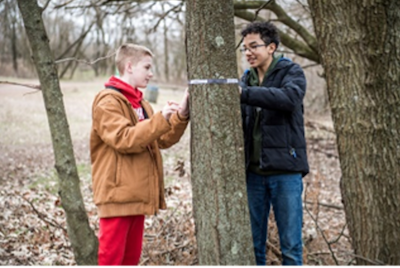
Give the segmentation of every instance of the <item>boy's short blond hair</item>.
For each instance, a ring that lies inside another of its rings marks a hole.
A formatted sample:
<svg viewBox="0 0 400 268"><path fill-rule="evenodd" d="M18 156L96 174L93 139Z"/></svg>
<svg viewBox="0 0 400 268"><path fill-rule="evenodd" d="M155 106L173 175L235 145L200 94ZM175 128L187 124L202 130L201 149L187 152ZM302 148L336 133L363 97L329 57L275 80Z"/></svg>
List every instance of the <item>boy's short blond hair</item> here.
<svg viewBox="0 0 400 268"><path fill-rule="evenodd" d="M117 68L121 76L122 74L123 76L126 62L130 60L133 64L135 64L141 60L143 56L148 55L152 57L154 57L153 53L146 47L139 45L131 43L125 43L118 48L116 53L115 62Z"/></svg>

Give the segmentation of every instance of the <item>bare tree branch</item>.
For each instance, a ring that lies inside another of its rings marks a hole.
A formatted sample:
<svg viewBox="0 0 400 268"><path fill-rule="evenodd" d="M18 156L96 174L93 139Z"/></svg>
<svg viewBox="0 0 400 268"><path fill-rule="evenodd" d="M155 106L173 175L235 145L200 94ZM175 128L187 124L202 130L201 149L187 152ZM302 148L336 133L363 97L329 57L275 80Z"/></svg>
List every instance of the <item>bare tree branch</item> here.
<svg viewBox="0 0 400 268"><path fill-rule="evenodd" d="M117 6L115 10L113 12L107 11L106 14L116 15L117 14L125 14L125 16L128 15L132 15L137 13L140 12L140 9L137 9L138 5L132 5L130 6L126 4L122 4L118 6Z"/></svg>
<svg viewBox="0 0 400 268"><path fill-rule="evenodd" d="M317 228L320 232L322 236L322 237L326 243L331 254L332 258L337 266L339 263L331 246L331 244L326 237L323 231L320 227L317 220L315 218L309 210L306 204L304 207L306 211L314 222ZM306 186L304 199L306 203L307 201L307 186Z"/></svg>
<svg viewBox="0 0 400 268"><path fill-rule="evenodd" d="M32 202L25 198L24 196L20 195L19 196L30 205L32 209L40 219L48 225L50 225L56 228L60 229L65 233L63 234L67 234L67 230L57 222L53 220L53 221L48 220L44 214L38 211L38 209L34 206Z"/></svg>
<svg viewBox="0 0 400 268"><path fill-rule="evenodd" d="M83 5L79 5L69 6L67 5L75 0L72 0L66 3L61 5L55 6L55 9L63 8L68 9L86 9L98 6L94 4Z"/></svg>
<svg viewBox="0 0 400 268"><path fill-rule="evenodd" d="M277 16L278 20L292 29L301 36L306 43L312 51L318 53L317 42L315 37L306 29L300 24L291 18L279 4L277 4L275 0L271 0L266 2L264 1L235 1L234 6L236 15L236 10L254 9L258 9L258 12L260 8L264 8L269 10L273 12ZM257 13L256 16L259 14Z"/></svg>
<svg viewBox="0 0 400 268"><path fill-rule="evenodd" d="M116 51L111 54L103 57L98 58L92 61L89 61L78 59L74 57L62 59L55 61L57 64L69 61L76 61L80 63L82 63L88 65L93 65L98 62L102 60L108 59L116 54Z"/></svg>
<svg viewBox="0 0 400 268"><path fill-rule="evenodd" d="M13 82L7 81L0 81L0 84L7 84L21 86L30 88L38 90L41 90L41 86L39 85L25 84Z"/></svg>
<svg viewBox="0 0 400 268"><path fill-rule="evenodd" d="M334 134L336 133L334 129L330 127L325 126L324 124L319 123L315 121L308 120L305 122L305 126L308 127L315 129L320 129Z"/></svg>
<svg viewBox="0 0 400 268"><path fill-rule="evenodd" d="M319 202L317 203L320 207L321 206L334 209L339 210L343 210L345 209L341 206L330 204ZM304 201L307 204L314 205L315 203L310 201L306 201L308 200Z"/></svg>
<svg viewBox="0 0 400 268"><path fill-rule="evenodd" d="M82 43L84 39L90 31L93 26L95 23L95 21L94 20L87 30L82 33L77 40L76 40L66 49L65 50L57 59L57 60L61 59L76 45Z"/></svg>
<svg viewBox="0 0 400 268"><path fill-rule="evenodd" d="M61 72L59 72L59 78L62 79L70 67L71 67L74 62L76 67L78 63L73 61L69 61ZM77 56L80 51L81 48L83 43L83 38L82 41L77 45L75 50L72 56L75 57Z"/></svg>
<svg viewBox="0 0 400 268"><path fill-rule="evenodd" d="M303 70L309 68L314 67L320 65L319 63L313 63L315 64L310 64L302 66L301 66Z"/></svg>
<svg viewBox="0 0 400 268"><path fill-rule="evenodd" d="M42 12L44 12L48 6L50 4L51 0L47 0L47 1L43 7L42 8Z"/></svg>
<svg viewBox="0 0 400 268"><path fill-rule="evenodd" d="M191 243L190 239L189 241L187 241L183 244L181 245L168 250L163 250L165 251L159 252L155 251L154 254L155 255L162 255L173 252L173 251L178 250L187 246Z"/></svg>
<svg viewBox="0 0 400 268"><path fill-rule="evenodd" d="M299 0L296 0L297 3L302 6L303 9L307 11L307 13L311 13L311 12L308 6L304 4Z"/></svg>
<svg viewBox="0 0 400 268"><path fill-rule="evenodd" d="M136 4L151 3L162 2L166 0L138 0L134 1L130 0L107 0L100 2L101 1L96 1L93 3L85 5L80 5L68 6L68 4L75 0L71 0L71 1L65 4L59 5L54 8L58 8L75 9L85 9L98 7L105 6L117 6L121 5L125 3L138 3Z"/></svg>
<svg viewBox="0 0 400 268"><path fill-rule="evenodd" d="M281 256L282 254L280 250L280 249L277 248L273 243L268 240L270 239L267 239L267 243L268 247L269 247L276 257L280 258L283 256Z"/></svg>
<svg viewBox="0 0 400 268"><path fill-rule="evenodd" d="M161 22L162 21L172 12L174 11L176 13L180 11L182 11L182 9L184 2L181 2L181 3L175 6L174 6L163 14L160 17L154 26L151 30L153 32L154 32L158 29L157 28Z"/></svg>
<svg viewBox="0 0 400 268"><path fill-rule="evenodd" d="M333 252L338 253L339 253L347 255L354 257L351 261L346 264L349 265L354 261L354 259L358 258L368 262L374 265L386 265L386 264L378 260L375 261L359 255L357 255L351 252L339 250ZM328 255L332 253L330 252L323 251L321 252L311 252L307 254L307 256L322 255Z"/></svg>
<svg viewBox="0 0 400 268"><path fill-rule="evenodd" d="M271 0L264 2L264 4L263 4L256 10L255 14L254 19L253 21L256 20L257 16L258 17L259 12L263 9L269 4L273 1Z"/></svg>
<svg viewBox="0 0 400 268"><path fill-rule="evenodd" d="M332 158L330 157L334 158L339 159L339 156L337 154L329 153L324 150L323 150L316 148L312 148L313 151L316 152L324 154L329 158Z"/></svg>
<svg viewBox="0 0 400 268"><path fill-rule="evenodd" d="M132 2L141 3L158 2L167 2L167 0L132 0L105 0L99 5L106 5L112 3L110 4L117 3ZM181 2L186 2L183 0L181 0Z"/></svg>
<svg viewBox="0 0 400 268"><path fill-rule="evenodd" d="M67 1L63 4L57 5L53 8L57 9L62 8L68 5L74 1L75 0L71 0Z"/></svg>
<svg viewBox="0 0 400 268"><path fill-rule="evenodd" d="M340 233L336 239L335 240L331 240L330 243L333 244L337 243L340 239L343 235L344 237L344 232L347 226L347 222L346 224L344 224L342 229Z"/></svg>
<svg viewBox="0 0 400 268"><path fill-rule="evenodd" d="M341 251L340 251L341 253L349 255L354 257L368 262L375 265L388 265L383 262L378 260L372 260L367 258L363 256L357 255L351 252Z"/></svg>
<svg viewBox="0 0 400 268"><path fill-rule="evenodd" d="M265 8L265 6L269 4L272 1L270 0L266 2L256 10L254 17L255 18L251 21L254 22L256 20L260 11ZM241 37L241 39L237 45L235 49L238 49L240 45L243 41L243 37Z"/></svg>

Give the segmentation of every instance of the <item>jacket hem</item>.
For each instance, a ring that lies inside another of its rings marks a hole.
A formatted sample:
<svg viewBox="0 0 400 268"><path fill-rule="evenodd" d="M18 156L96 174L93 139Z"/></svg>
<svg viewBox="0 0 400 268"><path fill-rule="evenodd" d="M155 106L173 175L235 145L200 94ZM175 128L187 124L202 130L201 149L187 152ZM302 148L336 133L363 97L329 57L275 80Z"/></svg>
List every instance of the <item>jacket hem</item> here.
<svg viewBox="0 0 400 268"><path fill-rule="evenodd" d="M117 217L123 216L144 215L154 215L158 210L151 207L147 204L141 203L110 203L108 204L98 205L98 214L100 218Z"/></svg>

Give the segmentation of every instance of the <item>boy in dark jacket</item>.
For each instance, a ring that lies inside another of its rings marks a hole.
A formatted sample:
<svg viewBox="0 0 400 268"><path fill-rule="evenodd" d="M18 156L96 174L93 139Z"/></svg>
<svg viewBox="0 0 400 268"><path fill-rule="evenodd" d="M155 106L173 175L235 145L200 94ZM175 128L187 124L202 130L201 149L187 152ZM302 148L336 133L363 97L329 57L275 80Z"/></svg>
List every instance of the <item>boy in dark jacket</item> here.
<svg viewBox="0 0 400 268"><path fill-rule="evenodd" d="M303 106L303 100L306 89L306 81L303 71L300 66L286 58L274 54L279 44L279 37L277 29L271 22L256 22L250 24L242 31L243 41L243 46L242 50L251 68L245 72L241 80L241 99L246 162L246 177L248 198L254 246L257 264L266 265L266 247L268 220L271 204L273 208L279 233L283 261L283 265L302 265L302 192L303 188L302 177L308 173L308 166L304 133Z"/></svg>

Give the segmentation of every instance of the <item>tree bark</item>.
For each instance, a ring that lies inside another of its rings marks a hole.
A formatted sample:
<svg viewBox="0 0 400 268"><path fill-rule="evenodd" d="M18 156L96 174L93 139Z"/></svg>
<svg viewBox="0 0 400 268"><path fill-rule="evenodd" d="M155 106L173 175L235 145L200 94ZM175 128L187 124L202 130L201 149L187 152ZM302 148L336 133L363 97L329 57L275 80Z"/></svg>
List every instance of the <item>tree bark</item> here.
<svg viewBox="0 0 400 268"><path fill-rule="evenodd" d="M349 228L355 253L370 259L393 265L400 265L400 134L400 2L396 0L370 0L350 2L346 0L309 0L323 65L325 73L335 129L342 172L341 189ZM357 264L369 264L360 259Z"/></svg>
<svg viewBox="0 0 400 268"><path fill-rule="evenodd" d="M52 53L50 49L49 42L42 20L42 11L35 0L18 0L18 5L22 15L26 31L32 50L32 55L39 78L50 128L55 158L55 167L57 171L59 180L59 194L61 198L62 205L66 213L68 234L73 250L77 264L82 265L93 265L97 263L97 253L98 243L93 231L90 227L84 205L79 185L79 179L73 151L73 148L58 78L57 71Z"/></svg>
<svg viewBox="0 0 400 268"><path fill-rule="evenodd" d="M191 155L193 204L200 265L255 265L255 261L246 193L242 127L238 86L233 84L190 85L191 107ZM237 72L235 52L234 17L233 4L232 0L204 0L200 1L190 0L186 2L187 8L186 14L187 34L186 47L187 51L188 79L237 78Z"/></svg>

